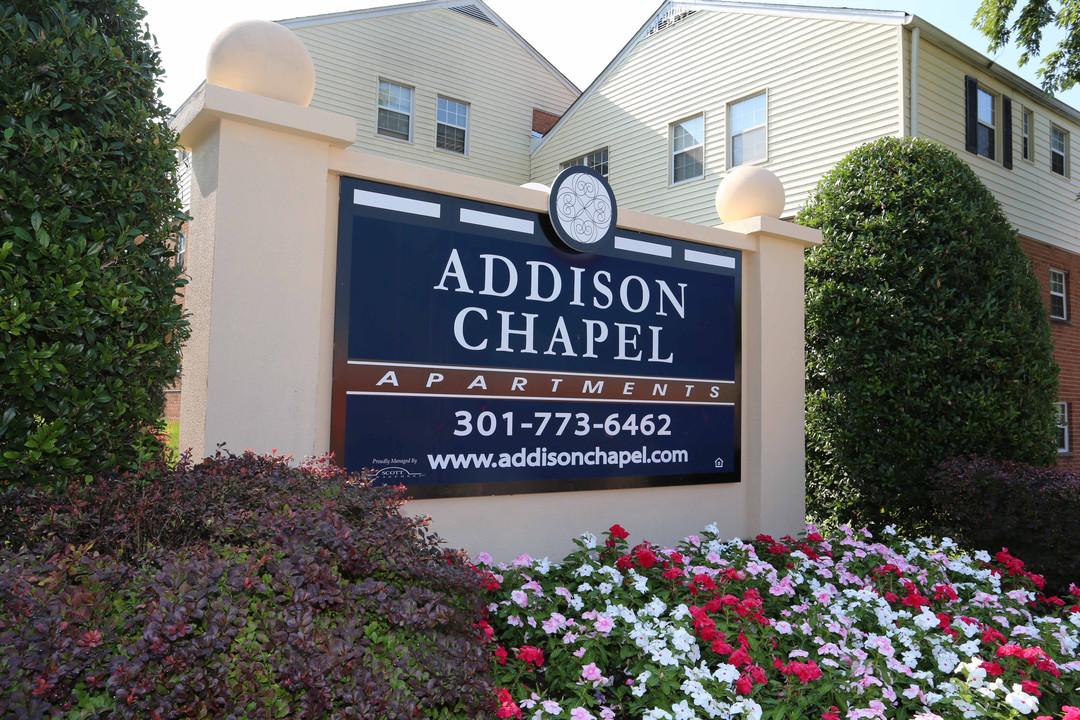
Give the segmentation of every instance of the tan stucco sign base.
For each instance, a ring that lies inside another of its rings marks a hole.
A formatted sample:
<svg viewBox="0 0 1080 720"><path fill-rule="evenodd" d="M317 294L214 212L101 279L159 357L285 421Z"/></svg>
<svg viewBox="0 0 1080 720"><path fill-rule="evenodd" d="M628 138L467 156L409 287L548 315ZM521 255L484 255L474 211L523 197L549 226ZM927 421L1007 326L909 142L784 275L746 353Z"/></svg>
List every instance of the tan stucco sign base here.
<svg viewBox="0 0 1080 720"><path fill-rule="evenodd" d="M546 213L548 193L426 168L346 150L356 137L355 121L344 116L206 84L173 121L183 145L194 153L186 305L191 314L192 336L184 352L184 389L181 410L181 446L209 456L222 441L231 449L290 453L297 458L325 454L329 447L339 177L344 175ZM587 530L599 533L617 521L632 532L632 539L672 543L714 521L725 536L798 532L804 521L803 324L803 250L821 240L818 232L767 217L754 217L709 228L620 209L618 227L743 251L742 383L742 482L733 484L411 501L405 511L431 515L433 527L450 545L508 560L522 552L555 558L572 549L571 537Z"/></svg>

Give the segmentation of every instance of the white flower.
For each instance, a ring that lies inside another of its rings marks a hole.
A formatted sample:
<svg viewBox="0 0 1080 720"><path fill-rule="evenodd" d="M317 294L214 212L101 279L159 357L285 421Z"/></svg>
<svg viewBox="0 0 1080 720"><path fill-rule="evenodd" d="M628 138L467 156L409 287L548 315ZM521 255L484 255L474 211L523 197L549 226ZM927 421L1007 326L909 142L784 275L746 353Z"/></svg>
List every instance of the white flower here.
<svg viewBox="0 0 1080 720"><path fill-rule="evenodd" d="M611 583L603 582L599 584L597 589L604 595L609 595L615 587Z"/></svg>
<svg viewBox="0 0 1080 720"><path fill-rule="evenodd" d="M1012 686L1012 692L1008 693L1005 698L1005 702L1025 716L1038 708L1038 702L1036 697L1023 692L1021 685L1017 684Z"/></svg>
<svg viewBox="0 0 1080 720"><path fill-rule="evenodd" d="M575 571L575 576L582 577L590 576L594 573L594 568L588 564L584 564Z"/></svg>
<svg viewBox="0 0 1080 720"><path fill-rule="evenodd" d="M647 711L642 716L643 720L673 720L672 715L661 708L655 707Z"/></svg>
<svg viewBox="0 0 1080 720"><path fill-rule="evenodd" d="M695 717L695 713L689 706L686 700L682 700L671 707L674 714L675 720L691 720Z"/></svg>
<svg viewBox="0 0 1080 720"><path fill-rule="evenodd" d="M922 611L919 615L914 617L913 621L921 630L929 630L940 625L940 619L928 609L924 607Z"/></svg>
<svg viewBox="0 0 1080 720"><path fill-rule="evenodd" d="M596 546L596 536L590 532L584 532L580 537L585 548L590 549L594 549Z"/></svg>

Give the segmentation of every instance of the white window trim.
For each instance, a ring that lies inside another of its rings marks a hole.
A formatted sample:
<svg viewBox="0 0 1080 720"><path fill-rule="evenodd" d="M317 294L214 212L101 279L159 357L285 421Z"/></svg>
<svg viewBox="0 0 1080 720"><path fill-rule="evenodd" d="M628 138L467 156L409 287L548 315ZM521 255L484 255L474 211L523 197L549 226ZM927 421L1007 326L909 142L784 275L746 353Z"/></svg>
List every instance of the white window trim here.
<svg viewBox="0 0 1080 720"><path fill-rule="evenodd" d="M1053 314L1052 305L1051 306L1050 317L1054 319L1064 320L1068 320L1067 280L1067 276L1065 272L1056 268L1050 268L1050 292L1051 298L1056 297L1060 297L1062 301L1062 312L1061 316ZM1059 293L1054 292L1053 287L1053 274L1060 274L1063 291Z"/></svg>
<svg viewBox="0 0 1080 720"><path fill-rule="evenodd" d="M1068 402L1056 402L1055 405L1058 410L1056 417L1057 420L1062 420L1065 422L1056 422L1056 428L1064 430L1064 445L1058 445L1058 454L1070 453L1069 431Z"/></svg>
<svg viewBox="0 0 1080 720"><path fill-rule="evenodd" d="M438 94L436 98L435 118L436 122L436 132L434 141L436 150L450 154L459 157L468 157L470 146L470 134L471 104L451 97L446 95ZM466 117L464 127L439 121L438 116L438 103L440 99L464 105L466 109ZM465 130L464 151L460 153L456 151L445 148L438 147L438 129L439 125L445 125L452 128L461 129Z"/></svg>
<svg viewBox="0 0 1080 720"><path fill-rule="evenodd" d="M375 131L376 136L382 138L394 141L412 143L414 136L416 88L413 86L391 80L383 77L379 77L376 83L376 98ZM379 85L384 82L410 90L410 96L409 111L407 114L409 118L409 135L408 139L400 138L380 132L379 123L379 109L385 109L392 112L402 112L391 108L382 106L379 101Z"/></svg>
<svg viewBox="0 0 1080 720"><path fill-rule="evenodd" d="M765 131L765 153L763 157L740 164L750 166L768 163L769 153L769 114L771 105L769 88L765 88L728 103L725 108L726 112L727 137L725 146L726 166L728 170L739 166L733 164L732 144L736 135L731 131L732 125L731 120L733 107L740 103L754 98L760 95L765 95L766 109L766 119L764 124L743 129L740 134L763 127Z"/></svg>
<svg viewBox="0 0 1080 720"><path fill-rule="evenodd" d="M1035 124L1034 111L1029 108L1023 107L1021 111L1021 125L1020 129L1021 143L1021 159L1029 163L1034 164L1034 128ZM1025 138L1027 141L1027 155L1023 151ZM1030 126L1025 122L1030 118Z"/></svg>
<svg viewBox="0 0 1080 720"><path fill-rule="evenodd" d="M706 112L702 111L686 116L669 124L668 134L669 186L681 185L705 179L706 174L705 160L706 156ZM675 128L683 123L700 117L702 121L702 143L682 149L678 153L685 153L698 147L702 148L702 171L701 175L677 181L675 179L675 157L676 153L674 149Z"/></svg>
<svg viewBox="0 0 1080 720"><path fill-rule="evenodd" d="M1070 165L1070 148L1071 140L1069 131L1051 121L1050 126L1050 147L1051 169L1052 174L1058 174L1060 177L1069 178L1071 170ZM1053 170L1053 158L1055 154L1054 145L1054 134L1055 130L1061 132L1064 136L1065 144L1063 156L1063 173L1060 174Z"/></svg>

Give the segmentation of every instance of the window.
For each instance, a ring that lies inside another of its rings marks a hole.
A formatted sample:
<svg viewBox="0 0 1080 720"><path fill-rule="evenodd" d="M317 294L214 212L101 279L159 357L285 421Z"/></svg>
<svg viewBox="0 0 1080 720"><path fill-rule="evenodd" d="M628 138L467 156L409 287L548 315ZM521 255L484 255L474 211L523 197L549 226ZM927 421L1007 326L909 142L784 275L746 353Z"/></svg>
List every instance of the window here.
<svg viewBox="0 0 1080 720"><path fill-rule="evenodd" d="M729 167L766 159L767 155L767 95L763 92L753 97L729 105L730 137L730 152Z"/></svg>
<svg viewBox="0 0 1080 720"><path fill-rule="evenodd" d="M1002 166L1006 169L1013 169L1013 139L1012 100L1007 96L998 94L982 86L975 77L965 76L966 124L966 150L991 160L997 160L999 152Z"/></svg>
<svg viewBox="0 0 1080 720"><path fill-rule="evenodd" d="M1033 158L1033 147L1032 142L1033 134L1034 118L1032 110L1024 109L1022 115L1022 158L1030 162Z"/></svg>
<svg viewBox="0 0 1080 720"><path fill-rule="evenodd" d="M1068 411L1068 404L1064 402L1055 403L1057 434L1057 444L1059 453L1065 453L1069 452L1069 434Z"/></svg>
<svg viewBox="0 0 1080 720"><path fill-rule="evenodd" d="M672 182L677 183L703 177L704 173L704 131L703 114L670 125L672 161Z"/></svg>
<svg viewBox="0 0 1080 720"><path fill-rule="evenodd" d="M183 232L176 235L176 241L175 248L176 252L175 261L175 266L183 269L186 250L186 236Z"/></svg>
<svg viewBox="0 0 1080 720"><path fill-rule="evenodd" d="M1051 168L1054 173L1064 176L1068 176L1068 156L1069 136L1068 132L1052 124L1051 125Z"/></svg>
<svg viewBox="0 0 1080 720"><path fill-rule="evenodd" d="M992 160L995 158L995 96L979 87L977 93L977 154Z"/></svg>
<svg viewBox="0 0 1080 720"><path fill-rule="evenodd" d="M1062 270L1050 269L1050 317L1057 319L1067 319L1066 284L1066 275Z"/></svg>
<svg viewBox="0 0 1080 720"><path fill-rule="evenodd" d="M606 178L608 175L608 148L605 147L594 152L579 156L561 164L559 170L564 170L570 167L579 166L584 166L594 170Z"/></svg>
<svg viewBox="0 0 1080 720"><path fill-rule="evenodd" d="M413 95L413 89L380 79L378 87L378 103L377 134L411 142L411 126Z"/></svg>
<svg viewBox="0 0 1080 720"><path fill-rule="evenodd" d="M468 123L468 105L464 103L439 96L437 102L436 148L460 154L466 154L466 147Z"/></svg>

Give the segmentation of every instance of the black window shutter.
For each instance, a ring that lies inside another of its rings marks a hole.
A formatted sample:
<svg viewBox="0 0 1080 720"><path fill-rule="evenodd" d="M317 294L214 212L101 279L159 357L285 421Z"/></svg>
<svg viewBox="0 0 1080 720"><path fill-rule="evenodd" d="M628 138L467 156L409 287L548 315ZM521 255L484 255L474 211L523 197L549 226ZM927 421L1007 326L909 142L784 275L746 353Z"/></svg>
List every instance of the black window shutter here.
<svg viewBox="0 0 1080 720"><path fill-rule="evenodd" d="M969 76L965 76L966 98L966 150L973 153L978 153L977 128L977 80Z"/></svg>
<svg viewBox="0 0 1080 720"><path fill-rule="evenodd" d="M1012 126L1012 107L1010 98L1002 95L1002 133L1003 151L1002 155L1003 165L1004 169L1012 169L1013 165L1012 152L1013 139Z"/></svg>

